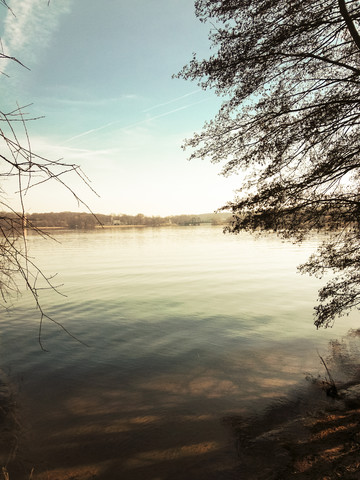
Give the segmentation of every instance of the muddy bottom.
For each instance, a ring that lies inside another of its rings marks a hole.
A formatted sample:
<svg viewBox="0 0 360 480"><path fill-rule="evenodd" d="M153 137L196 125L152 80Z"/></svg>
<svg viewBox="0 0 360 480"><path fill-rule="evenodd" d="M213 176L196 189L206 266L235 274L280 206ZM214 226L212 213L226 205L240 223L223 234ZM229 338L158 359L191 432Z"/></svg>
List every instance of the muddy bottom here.
<svg viewBox="0 0 360 480"><path fill-rule="evenodd" d="M60 388L53 374L46 379L40 378L37 386L32 378L17 395L18 402L7 402L7 409L3 408L2 436L0 446L4 480L125 480L287 480L292 479L333 480L337 479L350 480L360 479L360 405L349 404L344 398L327 397L322 380L311 378L300 387L295 387L251 416L247 410L227 408L226 399L232 394L224 380L214 383L195 376L191 382L193 395L178 395L180 387L188 392L189 386L183 377L165 376L154 378L131 389L131 382L116 383L117 377L113 378L114 389L104 388L99 374L79 382L78 377L70 378ZM345 354L347 350L337 344L326 361L337 379L348 377L354 383L360 384L357 360ZM205 396L200 394L204 389L209 393Z"/></svg>
<svg viewBox="0 0 360 480"><path fill-rule="evenodd" d="M228 415L221 418L221 429L217 418L207 415L196 417L180 415L176 418L160 418L138 415L115 422L109 416L107 424L84 422L84 415L79 415L70 423L63 424L60 412L53 416L51 425L38 423L37 431L26 431L22 428L16 457L8 462L7 469L11 480L88 480L92 479L157 480L219 479L264 480L311 479L331 480L340 478L350 480L360 478L360 409L347 407L343 401L329 398L318 385L309 385L308 390L297 397L295 390L290 397L273 403L263 414L254 416ZM151 427L151 439L145 430Z"/></svg>
<svg viewBox="0 0 360 480"><path fill-rule="evenodd" d="M171 397L163 398L162 403L149 392L146 401L137 399L139 392L116 388L102 391L96 387L91 391L91 383L85 382L83 386L59 394L59 389L47 389L47 399L42 398L45 392L32 393L29 406L24 398L19 402L20 432L16 458L7 464L10 480L24 480L30 478L34 480L88 480L92 479L113 480L117 479L132 480L179 480L220 479L229 480L237 478L238 460L231 427L224 424L216 413L219 409L216 398L198 405L192 399L181 405ZM197 414L202 407L203 415Z"/></svg>

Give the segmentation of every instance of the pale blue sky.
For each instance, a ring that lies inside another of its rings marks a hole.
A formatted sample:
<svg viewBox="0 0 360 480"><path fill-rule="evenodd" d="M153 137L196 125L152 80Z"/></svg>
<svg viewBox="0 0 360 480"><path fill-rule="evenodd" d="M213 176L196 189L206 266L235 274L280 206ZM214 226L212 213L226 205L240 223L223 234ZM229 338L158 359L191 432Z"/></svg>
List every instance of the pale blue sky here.
<svg viewBox="0 0 360 480"><path fill-rule="evenodd" d="M4 7L0 8L0 34L5 53L17 57L29 67L30 72L14 64L2 64L1 69L11 77L2 76L0 86L1 108L14 109L17 101L21 106L32 102L31 113L47 117L28 126L33 150L47 157L80 164L100 197L96 197L73 178L68 180L95 212L163 215L213 211L232 197L239 179L219 177L221 166L199 161L187 162L188 153L180 149L183 139L200 130L204 122L214 116L220 103L213 93L201 91L196 84L171 78L191 57L193 50L204 56L209 54L208 26L200 23L194 15L193 0L105 0L101 3L94 0L51 0L49 8L46 0L13 0L8 2L17 17L12 16ZM67 192L48 186L33 190L27 197L27 211L46 211L78 210L76 202Z"/></svg>

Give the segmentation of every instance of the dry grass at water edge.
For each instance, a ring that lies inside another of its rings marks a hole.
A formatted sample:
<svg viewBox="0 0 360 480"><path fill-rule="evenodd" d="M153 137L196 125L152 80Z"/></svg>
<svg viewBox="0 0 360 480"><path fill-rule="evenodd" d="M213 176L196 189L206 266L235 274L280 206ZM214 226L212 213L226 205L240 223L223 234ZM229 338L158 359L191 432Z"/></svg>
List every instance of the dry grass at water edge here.
<svg viewBox="0 0 360 480"><path fill-rule="evenodd" d="M10 477L8 472L6 468L7 467L2 467L2 475L4 477L0 480L10 480ZM34 469L32 469L29 476L28 480L32 480L33 476Z"/></svg>
<svg viewBox="0 0 360 480"><path fill-rule="evenodd" d="M15 459L18 447L18 441L19 423L16 412L15 394L10 387L10 383L3 371L0 370L0 455L1 475L1 480L10 480L7 465Z"/></svg>

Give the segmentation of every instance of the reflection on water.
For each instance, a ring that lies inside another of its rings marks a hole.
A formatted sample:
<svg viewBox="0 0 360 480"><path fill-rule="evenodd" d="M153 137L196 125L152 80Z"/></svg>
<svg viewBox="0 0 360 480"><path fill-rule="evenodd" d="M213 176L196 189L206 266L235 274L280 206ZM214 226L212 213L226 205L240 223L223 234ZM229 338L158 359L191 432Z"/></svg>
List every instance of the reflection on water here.
<svg viewBox="0 0 360 480"><path fill-rule="evenodd" d="M37 317L26 294L2 321L1 353L2 365L18 385L23 429L20 452L23 463L13 467L11 479L21 478L35 466L34 479L194 479L238 479L238 461L232 431L221 419L262 412L273 400L284 398L304 385L305 372L316 373L321 367L316 349L322 350L333 336L339 337L355 322L354 317L337 322L335 330L317 332L312 324L312 310L319 282L296 274L296 265L302 262L313 249L315 241L301 248L283 243L273 237L256 240L246 235L224 236L219 228L209 227L178 228L59 233L60 245L30 237L30 252L48 273L58 272L66 299L44 292L43 301L46 311L87 344L89 348L79 345L51 323L45 324L43 341L49 353L41 352L37 343Z"/></svg>

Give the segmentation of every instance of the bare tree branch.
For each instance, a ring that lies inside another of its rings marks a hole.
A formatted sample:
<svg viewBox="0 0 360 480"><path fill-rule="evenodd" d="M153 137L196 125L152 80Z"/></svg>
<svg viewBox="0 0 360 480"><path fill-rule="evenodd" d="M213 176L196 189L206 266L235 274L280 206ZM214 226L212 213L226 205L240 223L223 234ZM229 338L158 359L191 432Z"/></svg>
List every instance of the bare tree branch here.
<svg viewBox="0 0 360 480"><path fill-rule="evenodd" d="M92 192L96 194L89 181L79 165L67 162L61 159L52 160L33 152L28 127L29 123L43 117L32 117L26 111L31 105L21 107L18 103L15 109L6 113L0 108L0 181L14 177L17 181L18 188L16 193L19 207L15 207L7 200L8 192L3 188L4 182L0 185L0 293L4 306L12 296L19 294L22 284L29 290L40 313L39 332L38 338L41 348L45 350L42 340L42 329L44 320L50 321L57 325L71 337L85 345L82 341L73 335L62 323L50 316L45 312L40 300L40 291L49 288L60 295L59 286L53 283L53 277L46 276L34 260L30 258L27 245L27 234L29 230L45 238L53 238L31 223L27 218L25 197L29 190L46 182L56 182L72 195L79 204L84 206L91 214L91 209L77 194L67 181L69 175L75 174ZM0 41L0 60L13 61L26 68L24 64L14 57L5 53ZM0 4L13 13L5 0L0 0ZM49 0L46 5L51 5ZM39 287L39 278L41 282Z"/></svg>
<svg viewBox="0 0 360 480"><path fill-rule="evenodd" d="M341 14L344 19L348 29L358 49L360 50L360 36L352 19L347 9L346 4L346 0L338 0L339 9Z"/></svg>

